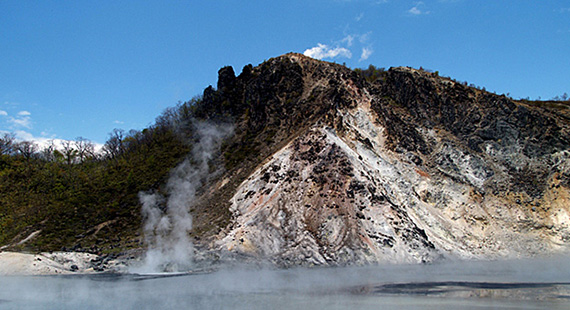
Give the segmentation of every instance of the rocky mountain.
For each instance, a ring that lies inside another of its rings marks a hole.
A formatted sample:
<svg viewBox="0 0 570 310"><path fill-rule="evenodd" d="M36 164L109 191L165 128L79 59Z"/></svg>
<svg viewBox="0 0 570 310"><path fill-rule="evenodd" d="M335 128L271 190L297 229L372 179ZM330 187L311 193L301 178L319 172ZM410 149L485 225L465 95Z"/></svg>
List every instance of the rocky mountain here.
<svg viewBox="0 0 570 310"><path fill-rule="evenodd" d="M237 78L231 66L220 70L217 92L209 87L204 93L201 114L233 117L236 125L235 136L223 146L227 171L206 190L201 202L194 207L198 251L223 258L242 258L265 259L281 265L315 265L387 262L429 262L442 257L477 258L519 257L566 251L570 242L569 184L570 168L568 106L561 103L522 102L474 88L430 72L401 67L375 71L356 72L340 65L316 60L297 54L289 54L266 61L255 69L248 65Z"/></svg>
<svg viewBox="0 0 570 310"><path fill-rule="evenodd" d="M232 67L221 68L217 87L207 87L202 97L184 104L160 117L152 128L126 137L115 137L120 155L81 168L80 173L72 174L74 166L55 163L45 176L63 175L56 188L62 191L51 200L42 200L54 191L39 184L22 188L34 192L34 201L17 214L0 217L0 234L7 243L3 248L53 249L59 247L96 253L133 253L145 248L142 234L156 234L146 241L156 245L168 239L168 230L179 218L184 230L189 228L196 261L239 260L269 261L280 266L364 264L382 262L414 263L429 262L445 257L467 258L510 258L566 252L570 244L570 106L569 102L519 101L472 87L431 72L404 67L358 70L292 53L270 59L255 67L247 65L237 77ZM64 192L68 178L74 184L89 184L88 188L74 187L71 194ZM5 192L6 201L26 201L26 193L15 195ZM94 202L90 194L97 193L98 184L103 184L105 196ZM185 230L176 232L178 240L188 240ZM37 172L26 170L22 181ZM223 134L214 128L223 123ZM181 213L189 209L192 219ZM159 164L161 173L151 172ZM12 163L3 157L5 167ZM169 253L179 253L173 246ZM169 210L173 204L180 209Z"/></svg>

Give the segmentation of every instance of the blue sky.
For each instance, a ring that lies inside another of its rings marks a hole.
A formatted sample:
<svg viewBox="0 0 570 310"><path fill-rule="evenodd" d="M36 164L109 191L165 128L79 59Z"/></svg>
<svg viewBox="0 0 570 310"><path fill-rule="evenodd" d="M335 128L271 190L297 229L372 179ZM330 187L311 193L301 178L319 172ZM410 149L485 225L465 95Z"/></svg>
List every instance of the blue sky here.
<svg viewBox="0 0 570 310"><path fill-rule="evenodd" d="M249 1L245 0L173 1L45 1L1 0L0 5L0 131L14 132L23 139L74 139L80 136L102 144L114 128L141 129L151 124L164 109L200 94L209 84L216 85L218 68L231 64L237 73L248 63L256 65L270 58L289 52L298 52L357 68L373 64L380 67L409 66L437 70L443 75L478 85L500 94L507 93L516 98L525 97L548 99L570 91L570 1L484 0L361 0Z"/></svg>

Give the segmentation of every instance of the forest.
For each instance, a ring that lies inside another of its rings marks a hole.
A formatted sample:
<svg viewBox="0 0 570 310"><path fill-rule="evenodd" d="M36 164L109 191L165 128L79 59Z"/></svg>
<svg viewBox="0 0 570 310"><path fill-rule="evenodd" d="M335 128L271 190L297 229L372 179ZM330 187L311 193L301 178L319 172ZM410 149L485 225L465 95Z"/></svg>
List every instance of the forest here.
<svg viewBox="0 0 570 310"><path fill-rule="evenodd" d="M18 141L13 134L5 133L0 139L0 244L6 245L13 250L37 249L43 251L61 250L64 245L77 244L75 250L87 250L91 252L106 252L114 250L108 245L121 243L121 239L131 239L140 229L141 217L137 193L146 190L158 190L172 168L188 154L191 148L192 130L189 124L191 110L201 98L197 97L167 110L155 120L155 124L141 131L132 130L127 132L119 129L113 130L101 150L95 150L95 144L85 138L78 138L74 141L65 141L58 145L52 142L41 148L32 141ZM42 238L34 238L26 242L16 242L41 231ZM108 230L106 223L116 227L120 227L119 231ZM85 239L85 231L91 232L90 237ZM82 243L76 243L80 238Z"/></svg>

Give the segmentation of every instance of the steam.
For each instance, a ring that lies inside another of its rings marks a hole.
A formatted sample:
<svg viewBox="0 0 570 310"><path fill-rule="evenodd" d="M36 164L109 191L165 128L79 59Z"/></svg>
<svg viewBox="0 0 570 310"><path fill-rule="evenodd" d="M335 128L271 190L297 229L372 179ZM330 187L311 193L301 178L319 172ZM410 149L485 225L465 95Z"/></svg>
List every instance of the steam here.
<svg viewBox="0 0 570 310"><path fill-rule="evenodd" d="M0 278L0 309L218 309L415 309L568 309L570 286L556 284L570 281L570 261L566 255L552 259L497 261L445 261L440 264L424 265L382 265L355 267L317 268L294 268L282 270L260 269L250 266L227 266L215 272L174 277L152 278L142 281L134 281L130 275L99 275L75 277L26 277L4 276ZM436 287L431 291L418 291L413 283L420 284L453 281L484 282L504 284L513 283L513 289L501 290L485 289L481 291L442 286ZM389 284L412 285L398 292L376 292L378 288ZM516 283L550 283L552 287L516 289Z"/></svg>
<svg viewBox="0 0 570 310"><path fill-rule="evenodd" d="M193 246L188 232L192 229L192 217L189 211L190 206L194 203L197 191L211 175L209 163L218 149L222 140L233 132L233 127L229 125L217 125L206 122L196 122L192 124L199 141L193 147L191 154L180 164L172 170L166 186L166 197L158 193L140 192L139 196L142 206L142 214L144 222L143 231L148 248L143 260L143 265L133 271L141 273L145 272L184 271L191 269L193 251Z"/></svg>

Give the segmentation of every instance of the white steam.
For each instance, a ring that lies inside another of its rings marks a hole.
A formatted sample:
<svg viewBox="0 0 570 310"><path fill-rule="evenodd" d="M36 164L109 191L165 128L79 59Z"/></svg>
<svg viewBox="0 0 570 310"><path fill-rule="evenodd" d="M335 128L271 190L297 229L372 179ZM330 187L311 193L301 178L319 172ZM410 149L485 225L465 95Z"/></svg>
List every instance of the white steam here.
<svg viewBox="0 0 570 310"><path fill-rule="evenodd" d="M143 265L132 271L142 273L172 271L185 271L191 268L193 248L189 233L192 228L192 217L189 210L196 197L196 192L200 187L211 175L209 163L218 149L222 139L232 133L233 127L226 125L216 125L205 122L194 122L193 125L199 141L193 145L192 154L172 171L166 186L167 197L157 193L140 192L139 196L142 206L142 214L144 222L143 230L148 249L143 260Z"/></svg>

